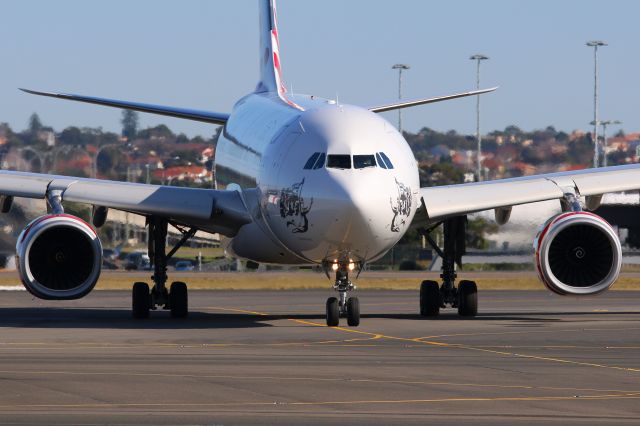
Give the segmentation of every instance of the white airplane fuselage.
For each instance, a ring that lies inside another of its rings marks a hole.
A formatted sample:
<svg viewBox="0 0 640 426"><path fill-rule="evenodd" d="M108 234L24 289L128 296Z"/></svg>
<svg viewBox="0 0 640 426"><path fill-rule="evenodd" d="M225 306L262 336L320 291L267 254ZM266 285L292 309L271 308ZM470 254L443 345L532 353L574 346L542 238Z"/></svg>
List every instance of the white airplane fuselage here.
<svg viewBox="0 0 640 426"><path fill-rule="evenodd" d="M288 96L289 104L272 92L247 95L237 103L219 138L216 150L215 173L220 188L240 189L254 222L242 227L235 237L224 241L226 248L231 254L258 262L286 264L310 264L337 259L365 262L379 258L398 242L408 228L419 205L419 177L417 164L409 145L394 126L378 115L362 108L304 95ZM351 166L330 164L345 160L347 155Z"/></svg>

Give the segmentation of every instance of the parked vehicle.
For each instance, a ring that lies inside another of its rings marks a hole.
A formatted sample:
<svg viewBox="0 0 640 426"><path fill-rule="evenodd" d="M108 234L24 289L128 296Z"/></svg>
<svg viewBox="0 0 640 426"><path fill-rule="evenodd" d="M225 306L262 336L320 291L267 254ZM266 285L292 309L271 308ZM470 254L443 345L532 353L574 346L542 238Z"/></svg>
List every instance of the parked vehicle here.
<svg viewBox="0 0 640 426"><path fill-rule="evenodd" d="M151 270L151 264L149 256L144 252L134 252L128 254L125 259L125 270Z"/></svg>
<svg viewBox="0 0 640 426"><path fill-rule="evenodd" d="M102 265L102 269L105 270L114 270L118 269L118 268L117 264L113 262L106 259L103 259Z"/></svg>
<svg viewBox="0 0 640 426"><path fill-rule="evenodd" d="M175 270L178 271L193 271L194 269L194 264L190 261L182 260L184 261L180 261L176 262L175 266Z"/></svg>

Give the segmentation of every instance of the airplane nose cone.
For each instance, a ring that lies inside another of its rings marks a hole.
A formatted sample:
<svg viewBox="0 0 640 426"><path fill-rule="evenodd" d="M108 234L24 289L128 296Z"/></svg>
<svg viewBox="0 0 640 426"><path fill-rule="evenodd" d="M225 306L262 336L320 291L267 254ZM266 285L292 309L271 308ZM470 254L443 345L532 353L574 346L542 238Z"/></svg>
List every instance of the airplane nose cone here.
<svg viewBox="0 0 640 426"><path fill-rule="evenodd" d="M356 260L372 260L380 257L397 242L410 222L415 209L411 207L411 194L409 190L402 196L397 182L392 175L374 170L334 170L326 169L308 176L291 186L269 196L265 202L271 230L284 245L299 256L312 262L319 262L347 257Z"/></svg>
<svg viewBox="0 0 640 426"><path fill-rule="evenodd" d="M327 183L329 189L325 192L329 195L322 204L326 206L326 213L327 222L325 238L329 241L336 251L356 257L365 258L380 251L384 242L381 234L388 230L392 213L389 205L388 192L377 185L373 176L369 176L369 180L364 174L338 172L330 173Z"/></svg>

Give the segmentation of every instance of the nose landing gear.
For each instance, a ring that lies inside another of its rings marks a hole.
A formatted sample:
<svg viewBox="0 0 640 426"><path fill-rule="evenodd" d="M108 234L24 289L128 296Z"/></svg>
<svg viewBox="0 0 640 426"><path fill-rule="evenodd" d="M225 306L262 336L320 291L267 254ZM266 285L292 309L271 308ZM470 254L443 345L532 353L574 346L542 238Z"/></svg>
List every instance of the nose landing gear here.
<svg viewBox="0 0 640 426"><path fill-rule="evenodd" d="M335 270L336 276L335 283L333 287L339 294L339 298L333 297L328 298L326 304L326 320L327 326L334 327L339 325L340 316L346 316L348 325L354 327L359 325L360 321L360 311L359 300L356 296L348 297L348 292L356 289L356 286L350 281L349 276L350 265L355 265L351 262L342 262L334 263L331 268Z"/></svg>

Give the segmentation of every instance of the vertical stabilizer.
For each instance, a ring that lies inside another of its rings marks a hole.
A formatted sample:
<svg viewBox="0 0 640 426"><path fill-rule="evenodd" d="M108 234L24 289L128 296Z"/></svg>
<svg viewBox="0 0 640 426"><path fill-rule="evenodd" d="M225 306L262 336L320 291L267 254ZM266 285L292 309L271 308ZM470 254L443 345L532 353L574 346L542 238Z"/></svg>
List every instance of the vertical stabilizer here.
<svg viewBox="0 0 640 426"><path fill-rule="evenodd" d="M260 81L256 90L258 92L277 92L280 94L285 94L285 88L282 81L279 50L278 33L276 19L276 7L275 0L260 0Z"/></svg>
<svg viewBox="0 0 640 426"><path fill-rule="evenodd" d="M282 72L280 58L278 30L277 25L276 0L260 0L260 79L255 92L272 92L277 93L281 100L293 107L299 109L303 109L286 97L286 89L282 79Z"/></svg>

